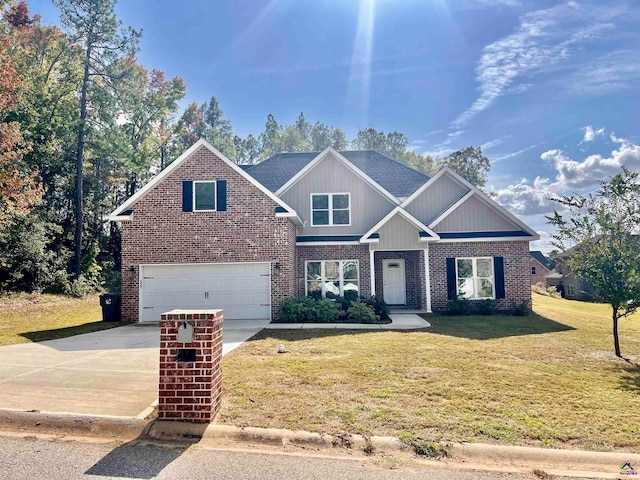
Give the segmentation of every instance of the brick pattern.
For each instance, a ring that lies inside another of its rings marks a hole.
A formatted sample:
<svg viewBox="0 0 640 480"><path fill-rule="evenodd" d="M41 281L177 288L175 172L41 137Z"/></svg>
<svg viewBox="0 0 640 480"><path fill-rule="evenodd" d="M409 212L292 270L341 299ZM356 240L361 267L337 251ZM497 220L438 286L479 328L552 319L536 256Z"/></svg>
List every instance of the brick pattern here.
<svg viewBox="0 0 640 480"><path fill-rule="evenodd" d="M497 299L497 309L507 310L525 302L531 307L530 269L529 264L529 243L525 241L513 241L511 242L477 242L443 243L431 244L429 248L430 273L432 304L432 311L442 311L446 308L447 296L446 257L477 257L486 256L491 257L500 256L504 257L505 299Z"/></svg>
<svg viewBox="0 0 640 480"><path fill-rule="evenodd" d="M301 297L305 296L305 285L306 279L305 262L316 260L357 260L359 269L359 282L360 294L364 296L370 296L370 269L369 265L370 261L368 245L330 245L328 246L300 246L296 247L296 264L297 296Z"/></svg>
<svg viewBox="0 0 640 480"><path fill-rule="evenodd" d="M374 258L376 282L376 296L383 296L383 260L392 259L405 259L405 264L406 302L406 306L412 308L426 308L426 290L424 262L424 255L423 251L376 251Z"/></svg>
<svg viewBox="0 0 640 480"><path fill-rule="evenodd" d="M245 262L268 262L280 264L280 271L272 275L271 289L273 319L281 300L295 294L295 227L288 219L274 217L276 203L224 162L203 146L133 206L133 221L122 222L122 319L128 322L138 322L139 294L139 264ZM222 179L227 180L227 210L219 212L182 212L182 180L211 180ZM133 274L128 270L133 266Z"/></svg>
<svg viewBox="0 0 640 480"><path fill-rule="evenodd" d="M222 358L222 336L223 314L222 310L192 311L188 313L163 314L161 322L158 416L159 420L172 420L196 423L210 423L218 412L221 404L222 378L221 364ZM194 343L178 343L178 329L185 321L194 325ZM180 349L196 349L195 362L177 362L177 356Z"/></svg>

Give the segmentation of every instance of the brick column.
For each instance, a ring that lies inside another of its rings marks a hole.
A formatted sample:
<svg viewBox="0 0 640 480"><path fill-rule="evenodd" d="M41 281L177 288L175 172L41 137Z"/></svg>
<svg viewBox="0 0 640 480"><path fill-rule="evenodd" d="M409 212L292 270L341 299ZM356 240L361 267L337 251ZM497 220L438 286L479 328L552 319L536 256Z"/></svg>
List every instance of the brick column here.
<svg viewBox="0 0 640 480"><path fill-rule="evenodd" d="M223 310L175 310L161 315L161 322L158 420L172 420L199 423L210 423L218 412L221 401L221 374ZM193 326L193 342L187 343L178 342L178 330L185 322Z"/></svg>

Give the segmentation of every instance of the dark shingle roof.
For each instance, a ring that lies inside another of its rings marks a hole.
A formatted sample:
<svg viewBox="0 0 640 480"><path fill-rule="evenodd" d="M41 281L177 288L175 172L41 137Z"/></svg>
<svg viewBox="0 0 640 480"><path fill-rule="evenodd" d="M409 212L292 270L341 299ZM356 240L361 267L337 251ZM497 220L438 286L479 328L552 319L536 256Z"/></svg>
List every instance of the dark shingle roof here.
<svg viewBox="0 0 640 480"><path fill-rule="evenodd" d="M536 260L548 269L549 268L549 264L548 260L541 251L530 251L530 255Z"/></svg>
<svg viewBox="0 0 640 480"><path fill-rule="evenodd" d="M392 194L398 197L406 197L410 195L426 182L430 178L416 170L374 151L341 151L340 153L349 161L380 185ZM282 153L268 159L248 169L247 172L271 191L276 191L310 162L321 152L305 152L303 153Z"/></svg>

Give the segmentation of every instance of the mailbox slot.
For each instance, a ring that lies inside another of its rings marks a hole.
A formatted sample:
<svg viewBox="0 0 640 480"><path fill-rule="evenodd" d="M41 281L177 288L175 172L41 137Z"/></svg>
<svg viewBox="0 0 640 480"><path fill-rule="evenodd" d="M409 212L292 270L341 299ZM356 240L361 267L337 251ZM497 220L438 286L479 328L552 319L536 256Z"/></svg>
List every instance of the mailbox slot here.
<svg viewBox="0 0 640 480"><path fill-rule="evenodd" d="M177 363L195 362L196 360L196 349L179 349L176 358Z"/></svg>

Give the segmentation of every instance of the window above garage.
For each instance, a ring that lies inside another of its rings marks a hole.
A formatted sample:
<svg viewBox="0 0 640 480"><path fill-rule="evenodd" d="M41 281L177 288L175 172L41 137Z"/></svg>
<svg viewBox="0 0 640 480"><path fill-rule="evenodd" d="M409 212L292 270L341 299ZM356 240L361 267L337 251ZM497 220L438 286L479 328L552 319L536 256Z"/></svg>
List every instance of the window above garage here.
<svg viewBox="0 0 640 480"><path fill-rule="evenodd" d="M208 180L204 181L182 181L182 201L183 211L188 212L201 212L226 211L227 196L226 193L226 180Z"/></svg>

